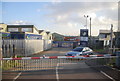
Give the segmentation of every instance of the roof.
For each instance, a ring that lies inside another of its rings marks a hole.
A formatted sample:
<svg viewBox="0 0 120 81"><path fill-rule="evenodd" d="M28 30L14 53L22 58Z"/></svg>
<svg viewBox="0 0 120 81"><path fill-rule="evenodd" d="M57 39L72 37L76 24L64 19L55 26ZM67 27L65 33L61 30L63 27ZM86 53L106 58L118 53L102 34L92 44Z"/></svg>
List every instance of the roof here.
<svg viewBox="0 0 120 81"><path fill-rule="evenodd" d="M31 27L29 28L35 28L38 32L38 29L33 25L8 25L6 26L11 28L16 27L20 27L24 28L29 27L27 28Z"/></svg>
<svg viewBox="0 0 120 81"><path fill-rule="evenodd" d="M46 32L48 34L51 32Z"/></svg>
<svg viewBox="0 0 120 81"><path fill-rule="evenodd" d="M39 34L43 32L45 30L39 30Z"/></svg>
<svg viewBox="0 0 120 81"><path fill-rule="evenodd" d="M34 27L34 25L7 25L7 27Z"/></svg>

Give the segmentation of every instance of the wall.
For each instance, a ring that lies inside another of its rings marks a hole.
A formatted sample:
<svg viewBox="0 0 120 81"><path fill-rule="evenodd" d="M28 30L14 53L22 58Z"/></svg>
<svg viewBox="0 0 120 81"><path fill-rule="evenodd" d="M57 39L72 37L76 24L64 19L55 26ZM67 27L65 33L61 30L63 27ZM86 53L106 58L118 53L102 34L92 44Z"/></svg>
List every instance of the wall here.
<svg viewBox="0 0 120 81"><path fill-rule="evenodd" d="M20 56L29 56L33 54L38 53L51 48L52 46L52 41L50 40L4 40L2 41L3 47L2 45L3 52L3 56L6 57L10 57L15 55Z"/></svg>
<svg viewBox="0 0 120 81"><path fill-rule="evenodd" d="M50 40L44 40L44 44L43 47L44 45L43 49L45 50L49 50L48 49L52 48L52 41Z"/></svg>
<svg viewBox="0 0 120 81"><path fill-rule="evenodd" d="M4 28L0 31L3 32L7 32L7 25L5 24L0 24L0 28Z"/></svg>
<svg viewBox="0 0 120 81"><path fill-rule="evenodd" d="M46 32L43 32L39 34L42 35L42 39L47 40L48 38L48 36Z"/></svg>
<svg viewBox="0 0 120 81"><path fill-rule="evenodd" d="M34 28L33 29L33 33L38 34L40 33Z"/></svg>
<svg viewBox="0 0 120 81"><path fill-rule="evenodd" d="M43 40L25 40L25 56L31 55L37 53L38 53L44 50L43 48L44 42Z"/></svg>

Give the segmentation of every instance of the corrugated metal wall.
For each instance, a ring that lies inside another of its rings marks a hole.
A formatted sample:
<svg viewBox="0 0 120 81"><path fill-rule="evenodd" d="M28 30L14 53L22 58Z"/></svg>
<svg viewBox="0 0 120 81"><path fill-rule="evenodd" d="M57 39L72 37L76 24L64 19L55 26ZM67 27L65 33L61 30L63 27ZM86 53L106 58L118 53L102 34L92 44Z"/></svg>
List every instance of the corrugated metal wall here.
<svg viewBox="0 0 120 81"><path fill-rule="evenodd" d="M38 53L51 48L52 46L52 41L50 40L3 40L2 43L2 51L3 57L9 57L17 55L18 56L29 56L33 54Z"/></svg>

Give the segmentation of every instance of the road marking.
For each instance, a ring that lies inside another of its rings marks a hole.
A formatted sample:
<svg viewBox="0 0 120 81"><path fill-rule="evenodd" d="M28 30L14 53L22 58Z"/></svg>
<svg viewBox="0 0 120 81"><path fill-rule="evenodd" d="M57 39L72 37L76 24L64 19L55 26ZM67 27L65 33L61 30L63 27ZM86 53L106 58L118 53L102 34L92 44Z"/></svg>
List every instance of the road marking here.
<svg viewBox="0 0 120 81"><path fill-rule="evenodd" d="M18 78L22 73L21 71L14 79L13 81L15 81L17 78L18 80Z"/></svg>
<svg viewBox="0 0 120 81"><path fill-rule="evenodd" d="M57 63L56 70L56 77L57 81L59 81L59 77L58 68L60 64L78 64L76 63Z"/></svg>
<svg viewBox="0 0 120 81"><path fill-rule="evenodd" d="M56 77L57 81L59 81L59 76L58 71L59 63L57 63L56 70Z"/></svg>
<svg viewBox="0 0 120 81"><path fill-rule="evenodd" d="M113 81L117 81L111 77L104 72L102 71L100 71L100 72Z"/></svg>

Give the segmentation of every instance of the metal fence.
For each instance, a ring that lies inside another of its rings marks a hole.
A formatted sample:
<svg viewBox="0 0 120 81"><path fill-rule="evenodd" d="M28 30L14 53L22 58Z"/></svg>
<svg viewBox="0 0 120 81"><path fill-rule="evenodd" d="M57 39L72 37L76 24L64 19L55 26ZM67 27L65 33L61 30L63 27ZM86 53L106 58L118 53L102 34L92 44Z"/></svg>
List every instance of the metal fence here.
<svg viewBox="0 0 120 81"><path fill-rule="evenodd" d="M89 66L96 67L103 66L107 66L114 67L116 64L116 62L118 58L117 56L114 56L110 57L100 57L89 59L86 60L86 62Z"/></svg>
<svg viewBox="0 0 120 81"><path fill-rule="evenodd" d="M50 40L2 40L2 51L3 57L11 57L15 55L20 56L29 56L33 54L38 53L45 50L50 49L52 45L52 41Z"/></svg>
<svg viewBox="0 0 120 81"><path fill-rule="evenodd" d="M25 57L27 58L23 58L21 61L18 57L18 60L17 58L13 60L8 59L10 60L2 60L2 65L3 71L29 71L40 70L44 70L55 69L58 64L61 65L59 64L70 63L79 63L81 59L72 59L71 57L65 58L65 57L57 59L53 57L54 58L46 58L48 57L39 59L33 59L36 58L40 58L38 57L32 57L32 59L29 58L31 57Z"/></svg>
<svg viewBox="0 0 120 81"><path fill-rule="evenodd" d="M105 57L90 57L78 56L80 57L76 56L53 56L49 57L31 57L15 58L3 58L2 61L2 65L3 71L27 71L42 70L55 69L58 64L60 65L61 64L68 63L72 64L70 63L78 63L78 65L81 61L85 61L88 65L93 67L100 66L109 65L109 66L113 64L114 62L115 64L116 59L117 58L113 56Z"/></svg>

